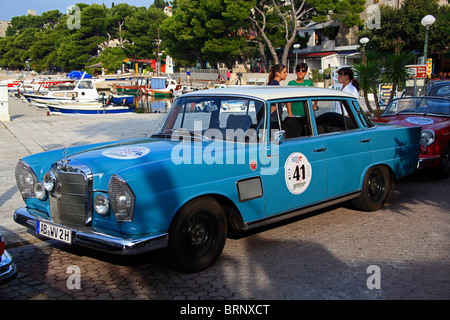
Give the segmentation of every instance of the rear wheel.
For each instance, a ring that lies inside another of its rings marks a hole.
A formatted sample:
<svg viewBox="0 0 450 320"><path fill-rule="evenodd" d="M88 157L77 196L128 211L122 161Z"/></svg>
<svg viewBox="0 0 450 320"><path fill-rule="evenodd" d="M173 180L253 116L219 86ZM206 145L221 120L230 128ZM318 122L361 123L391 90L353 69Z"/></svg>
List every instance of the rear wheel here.
<svg viewBox="0 0 450 320"><path fill-rule="evenodd" d="M205 269L212 265L219 257L224 247L227 235L227 222L223 208L216 200L210 197L204 197L192 201L185 205L175 217L169 229L169 243L165 253L166 260L171 267L183 272L197 272Z"/></svg>
<svg viewBox="0 0 450 320"><path fill-rule="evenodd" d="M375 211L381 209L384 205L388 198L393 187L393 182L391 179L389 172L387 168L383 166L378 166L376 167L370 168L366 174L363 184L363 187L360 195L356 198L352 202L355 207L361 210L366 211Z"/></svg>

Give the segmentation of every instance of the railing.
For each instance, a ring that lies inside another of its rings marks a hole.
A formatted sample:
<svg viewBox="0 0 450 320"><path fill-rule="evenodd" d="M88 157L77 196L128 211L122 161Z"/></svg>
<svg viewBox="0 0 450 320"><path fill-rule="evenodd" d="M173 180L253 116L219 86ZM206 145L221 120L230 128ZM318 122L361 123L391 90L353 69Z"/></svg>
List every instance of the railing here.
<svg viewBox="0 0 450 320"><path fill-rule="evenodd" d="M191 74L194 73L219 73L219 70L221 73L225 73L226 71L226 69L221 70L219 69L190 69ZM184 72L186 72L185 70Z"/></svg>

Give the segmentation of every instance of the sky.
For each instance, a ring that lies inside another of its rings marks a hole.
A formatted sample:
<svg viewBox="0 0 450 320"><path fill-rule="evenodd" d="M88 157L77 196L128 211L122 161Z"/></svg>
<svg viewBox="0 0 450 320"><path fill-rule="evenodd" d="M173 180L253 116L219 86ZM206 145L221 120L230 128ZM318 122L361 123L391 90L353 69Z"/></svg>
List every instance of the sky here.
<svg viewBox="0 0 450 320"><path fill-rule="evenodd" d="M44 12L57 9L62 13L67 13L67 8L77 3L84 3L89 4L96 3L100 4L104 3L109 9L114 1L115 4L122 3L127 3L131 5L139 7L143 6L148 7L153 3L153 0L117 0L113 1L107 0L102 1L82 0L22 0L18 1L6 0L0 0L0 20L5 21L10 21L12 17L26 15L28 10L35 10L38 15L40 15Z"/></svg>

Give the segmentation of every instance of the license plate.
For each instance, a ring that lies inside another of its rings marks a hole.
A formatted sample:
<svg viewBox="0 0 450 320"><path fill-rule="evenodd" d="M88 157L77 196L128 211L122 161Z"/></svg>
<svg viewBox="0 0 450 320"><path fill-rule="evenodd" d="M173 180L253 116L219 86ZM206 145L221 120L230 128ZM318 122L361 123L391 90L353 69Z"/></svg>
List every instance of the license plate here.
<svg viewBox="0 0 450 320"><path fill-rule="evenodd" d="M70 244L72 243L72 233L71 229L66 228L62 227L38 220L36 226L36 230L37 234L39 234L49 238L54 239Z"/></svg>

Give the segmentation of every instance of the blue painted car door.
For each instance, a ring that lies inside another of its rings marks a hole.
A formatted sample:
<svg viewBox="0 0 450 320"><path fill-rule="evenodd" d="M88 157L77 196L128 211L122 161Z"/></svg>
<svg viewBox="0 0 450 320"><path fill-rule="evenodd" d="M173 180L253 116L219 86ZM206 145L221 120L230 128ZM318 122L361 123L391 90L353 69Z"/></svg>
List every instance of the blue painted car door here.
<svg viewBox="0 0 450 320"><path fill-rule="evenodd" d="M308 135L310 136L287 138L279 144L272 143L267 146L271 149L268 153L269 157L269 164L262 169L261 174L263 181L265 201L266 216L287 212L319 202L326 198L327 182L327 168L323 141L321 137Z"/></svg>
<svg viewBox="0 0 450 320"><path fill-rule="evenodd" d="M315 118L315 126L319 137L322 138L326 149L327 169L328 183L327 198L329 199L345 195L352 192L359 190L365 171L372 161L371 146L371 140L367 131L358 121L354 116L348 100L345 99L325 100L318 101L320 114L316 113ZM332 108L337 105L339 108Z"/></svg>
<svg viewBox="0 0 450 320"><path fill-rule="evenodd" d="M264 187L266 215L276 214L286 212L318 202L323 201L326 197L327 183L327 172L325 154L322 150L324 146L321 137L307 137L283 141L278 147L278 151L275 153L272 147L271 162L274 167L274 170L265 170L262 176Z"/></svg>

